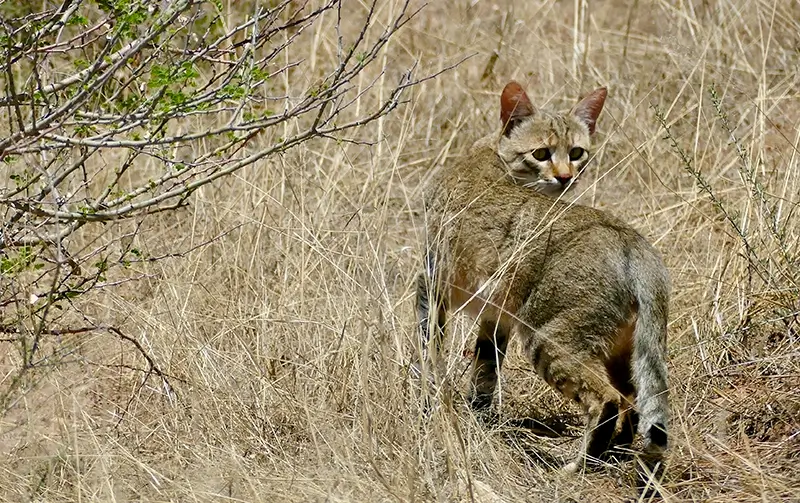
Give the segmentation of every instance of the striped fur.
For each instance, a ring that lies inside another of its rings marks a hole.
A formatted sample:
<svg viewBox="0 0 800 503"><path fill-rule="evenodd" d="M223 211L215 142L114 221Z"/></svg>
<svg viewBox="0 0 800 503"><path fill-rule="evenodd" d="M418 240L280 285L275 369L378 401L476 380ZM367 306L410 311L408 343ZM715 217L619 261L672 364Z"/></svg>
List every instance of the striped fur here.
<svg viewBox="0 0 800 503"><path fill-rule="evenodd" d="M591 208L557 201L520 183L513 163L542 145L537 136L525 152L523 133L538 129L530 124L540 118L525 96L502 100L503 131L494 142L481 139L461 161L444 167L433 180L426 197L427 247L425 272L419 276L417 306L424 348L432 341L436 346L444 333L446 311L463 311L480 322L473 367L471 402L476 410L490 407L509 337L517 336L532 367L551 387L582 405L587 417L587 428L579 455L564 468L572 472L609 453L614 446L630 446L637 426L644 443L642 481L650 471L660 471L667 446L668 417L666 347L669 289L668 273L659 255L639 233L609 214ZM594 116L589 126L584 108L576 107L568 118L545 119L560 124L583 121L584 135L591 134L599 110L595 101L586 105ZM559 145L559 138L550 138L551 145ZM435 308L435 323L430 319Z"/></svg>

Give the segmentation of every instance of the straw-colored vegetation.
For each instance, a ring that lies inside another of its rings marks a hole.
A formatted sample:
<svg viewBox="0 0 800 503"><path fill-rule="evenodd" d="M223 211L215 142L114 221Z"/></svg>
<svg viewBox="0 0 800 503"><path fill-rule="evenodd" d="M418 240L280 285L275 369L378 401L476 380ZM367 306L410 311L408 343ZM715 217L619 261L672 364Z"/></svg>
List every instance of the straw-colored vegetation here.
<svg viewBox="0 0 800 503"><path fill-rule="evenodd" d="M573 453L583 425L578 410L551 391L531 370L512 341L500 388L498 424L486 426L464 404L473 326L454 319L446 349L453 382L427 415L408 371L415 340L414 281L422 260L423 186L432 172L499 125L499 92L510 78L522 81L534 103L568 109L582 93L606 84L610 94L598 125L596 156L579 184L580 202L610 211L640 230L663 254L674 282L669 331L672 417L668 466L659 490L664 501L800 501L800 246L800 3L783 0L586 1L433 1L395 35L354 85L376 84L349 113L375 106L396 84L398 74L417 60L417 76L434 73L471 55L455 68L407 90L405 105L349 135L362 143L315 139L197 189L183 208L143 217L133 244L145 257L173 256L110 272L107 282L138 278L81 295L72 306L74 326L92 323L116 329L47 336L44 348L60 358L22 373L18 339L0 341L0 384L4 399L0 421L0 501L360 501L597 502L636 498L630 464L567 477L557 469ZM318 63L293 78L311 86L337 54L336 12L321 18L291 50ZM71 253L84 253L131 230L126 224L109 223L73 236ZM383 0L378 3L373 38L401 4ZM207 130L228 117L187 116L184 130ZM250 142L271 141L302 126L300 118ZM223 3L227 17L246 16L256 2ZM362 3L346 0L342 29L348 37L348 16L364 15ZM558 435L546 436L531 428L532 420L561 425ZM96 156L92 169L121 162L112 156ZM149 372L142 349L170 383Z"/></svg>

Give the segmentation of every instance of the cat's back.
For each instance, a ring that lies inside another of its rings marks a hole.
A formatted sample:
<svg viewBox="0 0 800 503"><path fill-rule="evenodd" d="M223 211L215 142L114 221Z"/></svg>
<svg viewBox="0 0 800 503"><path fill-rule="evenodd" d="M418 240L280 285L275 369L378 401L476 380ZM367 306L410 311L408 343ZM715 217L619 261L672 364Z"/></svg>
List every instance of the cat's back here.
<svg viewBox="0 0 800 503"><path fill-rule="evenodd" d="M431 209L448 212L481 212L488 207L495 212L509 211L526 203L535 193L528 189L517 186L510 180L489 136L477 141L466 153L456 160L441 167L429 184L426 193L426 205Z"/></svg>
<svg viewBox="0 0 800 503"><path fill-rule="evenodd" d="M531 262L532 270L540 270L544 263L570 262L570 268L603 268L623 262L630 253L648 257L648 261L656 264L661 260L650 244L634 229L610 213L587 206L557 200L515 183L508 176L503 162L488 140L480 140L459 160L442 167L428 191L429 234L448 243L447 248L458 254L468 267L490 272L509 260ZM527 250L520 255L520 248Z"/></svg>
<svg viewBox="0 0 800 503"><path fill-rule="evenodd" d="M449 220L472 220L476 217L490 221L480 223L477 228L489 228L493 223L507 230L523 227L534 228L544 224L554 224L565 231L577 227L584 228L595 225L604 225L622 228L628 228L625 224L608 213L586 206L564 202L538 193L534 190L519 185L509 178L507 170L496 150L496 140L490 136L479 140L459 159L442 167L429 186L426 198L428 208L452 215Z"/></svg>

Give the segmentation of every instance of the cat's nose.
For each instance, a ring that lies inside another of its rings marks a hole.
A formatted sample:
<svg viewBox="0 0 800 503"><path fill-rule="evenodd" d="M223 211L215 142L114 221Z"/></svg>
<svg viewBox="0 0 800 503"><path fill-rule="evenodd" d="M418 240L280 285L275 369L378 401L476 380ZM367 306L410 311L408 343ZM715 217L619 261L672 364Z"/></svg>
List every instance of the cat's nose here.
<svg viewBox="0 0 800 503"><path fill-rule="evenodd" d="M566 176L557 176L554 178L558 181L562 188L565 188L572 180L572 176L568 175L564 175Z"/></svg>

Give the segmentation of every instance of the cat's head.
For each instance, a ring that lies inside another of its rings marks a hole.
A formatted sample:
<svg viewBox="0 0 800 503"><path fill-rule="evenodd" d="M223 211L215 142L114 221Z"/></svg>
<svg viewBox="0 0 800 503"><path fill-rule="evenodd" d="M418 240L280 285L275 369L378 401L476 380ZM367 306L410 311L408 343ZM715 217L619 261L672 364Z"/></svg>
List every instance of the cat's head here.
<svg viewBox="0 0 800 503"><path fill-rule="evenodd" d="M567 113L557 113L535 108L519 83L512 81L505 86L501 98L501 119L503 128L498 147L498 153L505 162L513 179L519 184L552 196L558 196L573 186L579 173L590 157L591 137L595 131L595 125L607 95L607 88L598 88L585 97Z"/></svg>

